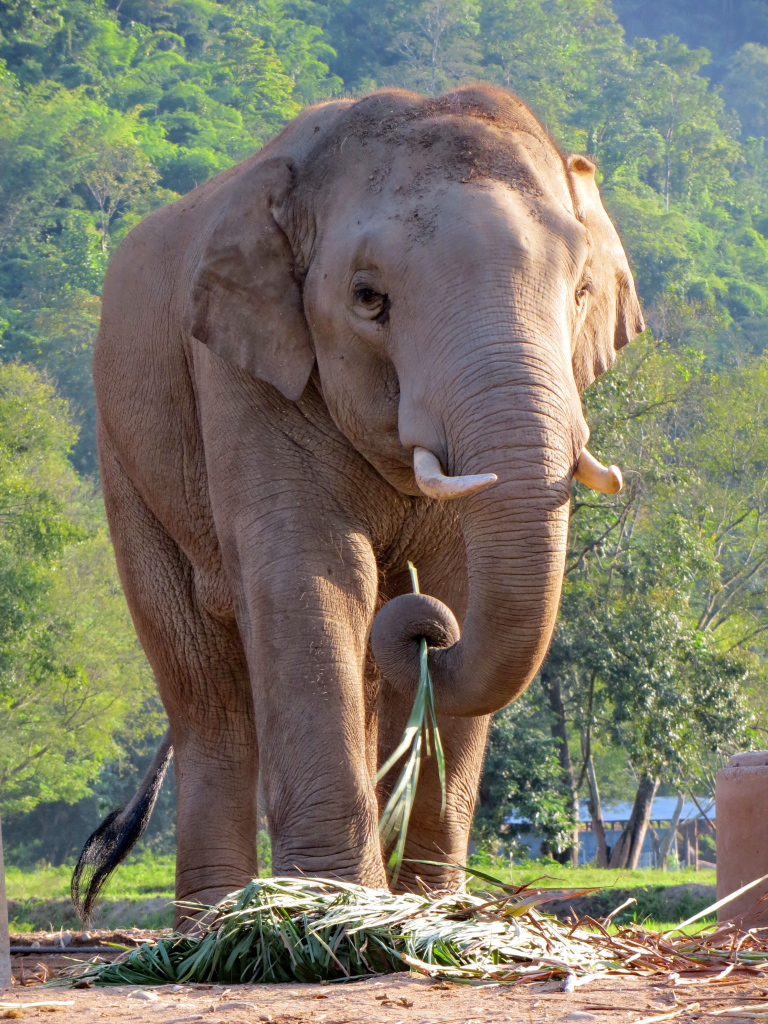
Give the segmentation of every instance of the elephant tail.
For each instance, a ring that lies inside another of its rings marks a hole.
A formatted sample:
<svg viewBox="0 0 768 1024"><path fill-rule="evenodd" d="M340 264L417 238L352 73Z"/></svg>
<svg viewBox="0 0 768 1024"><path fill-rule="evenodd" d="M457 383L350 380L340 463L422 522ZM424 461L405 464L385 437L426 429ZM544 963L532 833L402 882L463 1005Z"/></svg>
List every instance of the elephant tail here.
<svg viewBox="0 0 768 1024"><path fill-rule="evenodd" d="M111 874L128 855L147 827L173 753L170 729L164 735L138 790L127 804L112 811L87 840L73 872L70 891L74 909L84 925L88 925L99 893Z"/></svg>

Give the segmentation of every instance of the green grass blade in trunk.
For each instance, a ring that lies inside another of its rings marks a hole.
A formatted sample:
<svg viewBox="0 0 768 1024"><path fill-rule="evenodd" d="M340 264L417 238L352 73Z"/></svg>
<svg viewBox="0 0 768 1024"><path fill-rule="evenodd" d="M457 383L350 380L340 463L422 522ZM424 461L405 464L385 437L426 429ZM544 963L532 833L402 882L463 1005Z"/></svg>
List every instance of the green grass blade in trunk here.
<svg viewBox="0 0 768 1024"><path fill-rule="evenodd" d="M420 675L413 706L400 743L377 773L377 782L381 780L406 753L407 758L380 819L379 830L384 848L393 847L388 863L393 884L397 879L403 862L408 827L415 799L422 759L433 752L436 759L442 799L441 813L445 812L446 794L445 759L435 712L433 684L429 668L429 651L426 636L419 639ZM417 568L409 561L408 566L414 594L420 593Z"/></svg>

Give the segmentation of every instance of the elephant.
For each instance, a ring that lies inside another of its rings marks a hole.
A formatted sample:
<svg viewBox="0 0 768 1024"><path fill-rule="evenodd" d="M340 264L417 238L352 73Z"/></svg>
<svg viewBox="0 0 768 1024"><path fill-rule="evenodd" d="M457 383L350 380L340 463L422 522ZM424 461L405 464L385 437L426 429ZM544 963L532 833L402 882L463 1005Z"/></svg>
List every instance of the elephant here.
<svg viewBox="0 0 768 1024"><path fill-rule="evenodd" d="M135 800L109 817L87 844L75 874L92 871L86 902L141 833L173 750L177 790L177 899L212 904L256 875L257 793L268 822L275 875L309 874L385 888L389 882L376 823L397 772L376 783L376 772L400 739L418 681L420 638L426 637L447 771L444 809L434 760L422 770L397 887L455 888L465 856L490 716L521 694L539 669L553 631L563 576L572 477L611 493L621 477L590 456L580 394L644 326L629 263L600 197L591 160L561 153L528 108L505 89L472 85L431 98L393 89L309 107L260 151L143 220L116 249L109 264L93 365L103 491L119 572L138 637L154 670L170 730ZM418 567L422 593L411 593L407 561Z"/></svg>

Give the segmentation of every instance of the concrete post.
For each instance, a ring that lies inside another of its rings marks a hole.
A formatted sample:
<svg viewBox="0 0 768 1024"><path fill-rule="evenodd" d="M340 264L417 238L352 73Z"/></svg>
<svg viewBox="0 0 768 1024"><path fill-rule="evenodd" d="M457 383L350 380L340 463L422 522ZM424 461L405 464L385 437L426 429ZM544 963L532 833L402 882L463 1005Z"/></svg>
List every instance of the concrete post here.
<svg viewBox="0 0 768 1024"><path fill-rule="evenodd" d="M717 841L717 897L721 899L748 883L768 873L768 750L733 755L728 766L717 774L716 789ZM758 910L752 912L755 902L768 893L768 879L765 882L739 897L718 911L718 921L731 920L750 911L743 923L748 927L768 924L768 900Z"/></svg>
<svg viewBox="0 0 768 1024"><path fill-rule="evenodd" d="M2 840L2 832L0 826L0 989L10 989L12 984L12 976L10 952L10 944L9 927Z"/></svg>

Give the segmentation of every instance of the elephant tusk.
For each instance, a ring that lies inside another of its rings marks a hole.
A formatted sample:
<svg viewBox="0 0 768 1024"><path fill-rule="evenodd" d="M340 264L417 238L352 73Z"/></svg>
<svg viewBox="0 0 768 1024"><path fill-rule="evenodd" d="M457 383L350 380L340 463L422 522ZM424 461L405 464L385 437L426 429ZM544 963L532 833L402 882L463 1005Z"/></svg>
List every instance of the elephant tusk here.
<svg viewBox="0 0 768 1024"><path fill-rule="evenodd" d="M445 475L438 459L431 451L418 446L413 449L414 472L417 484L422 492L429 497L441 500L457 498L477 492L496 482L498 477L493 473L452 477Z"/></svg>
<svg viewBox="0 0 768 1024"><path fill-rule="evenodd" d="M586 486L602 493L609 494L617 493L623 486L623 477L619 467L612 465L606 468L584 447L580 456L573 476Z"/></svg>

